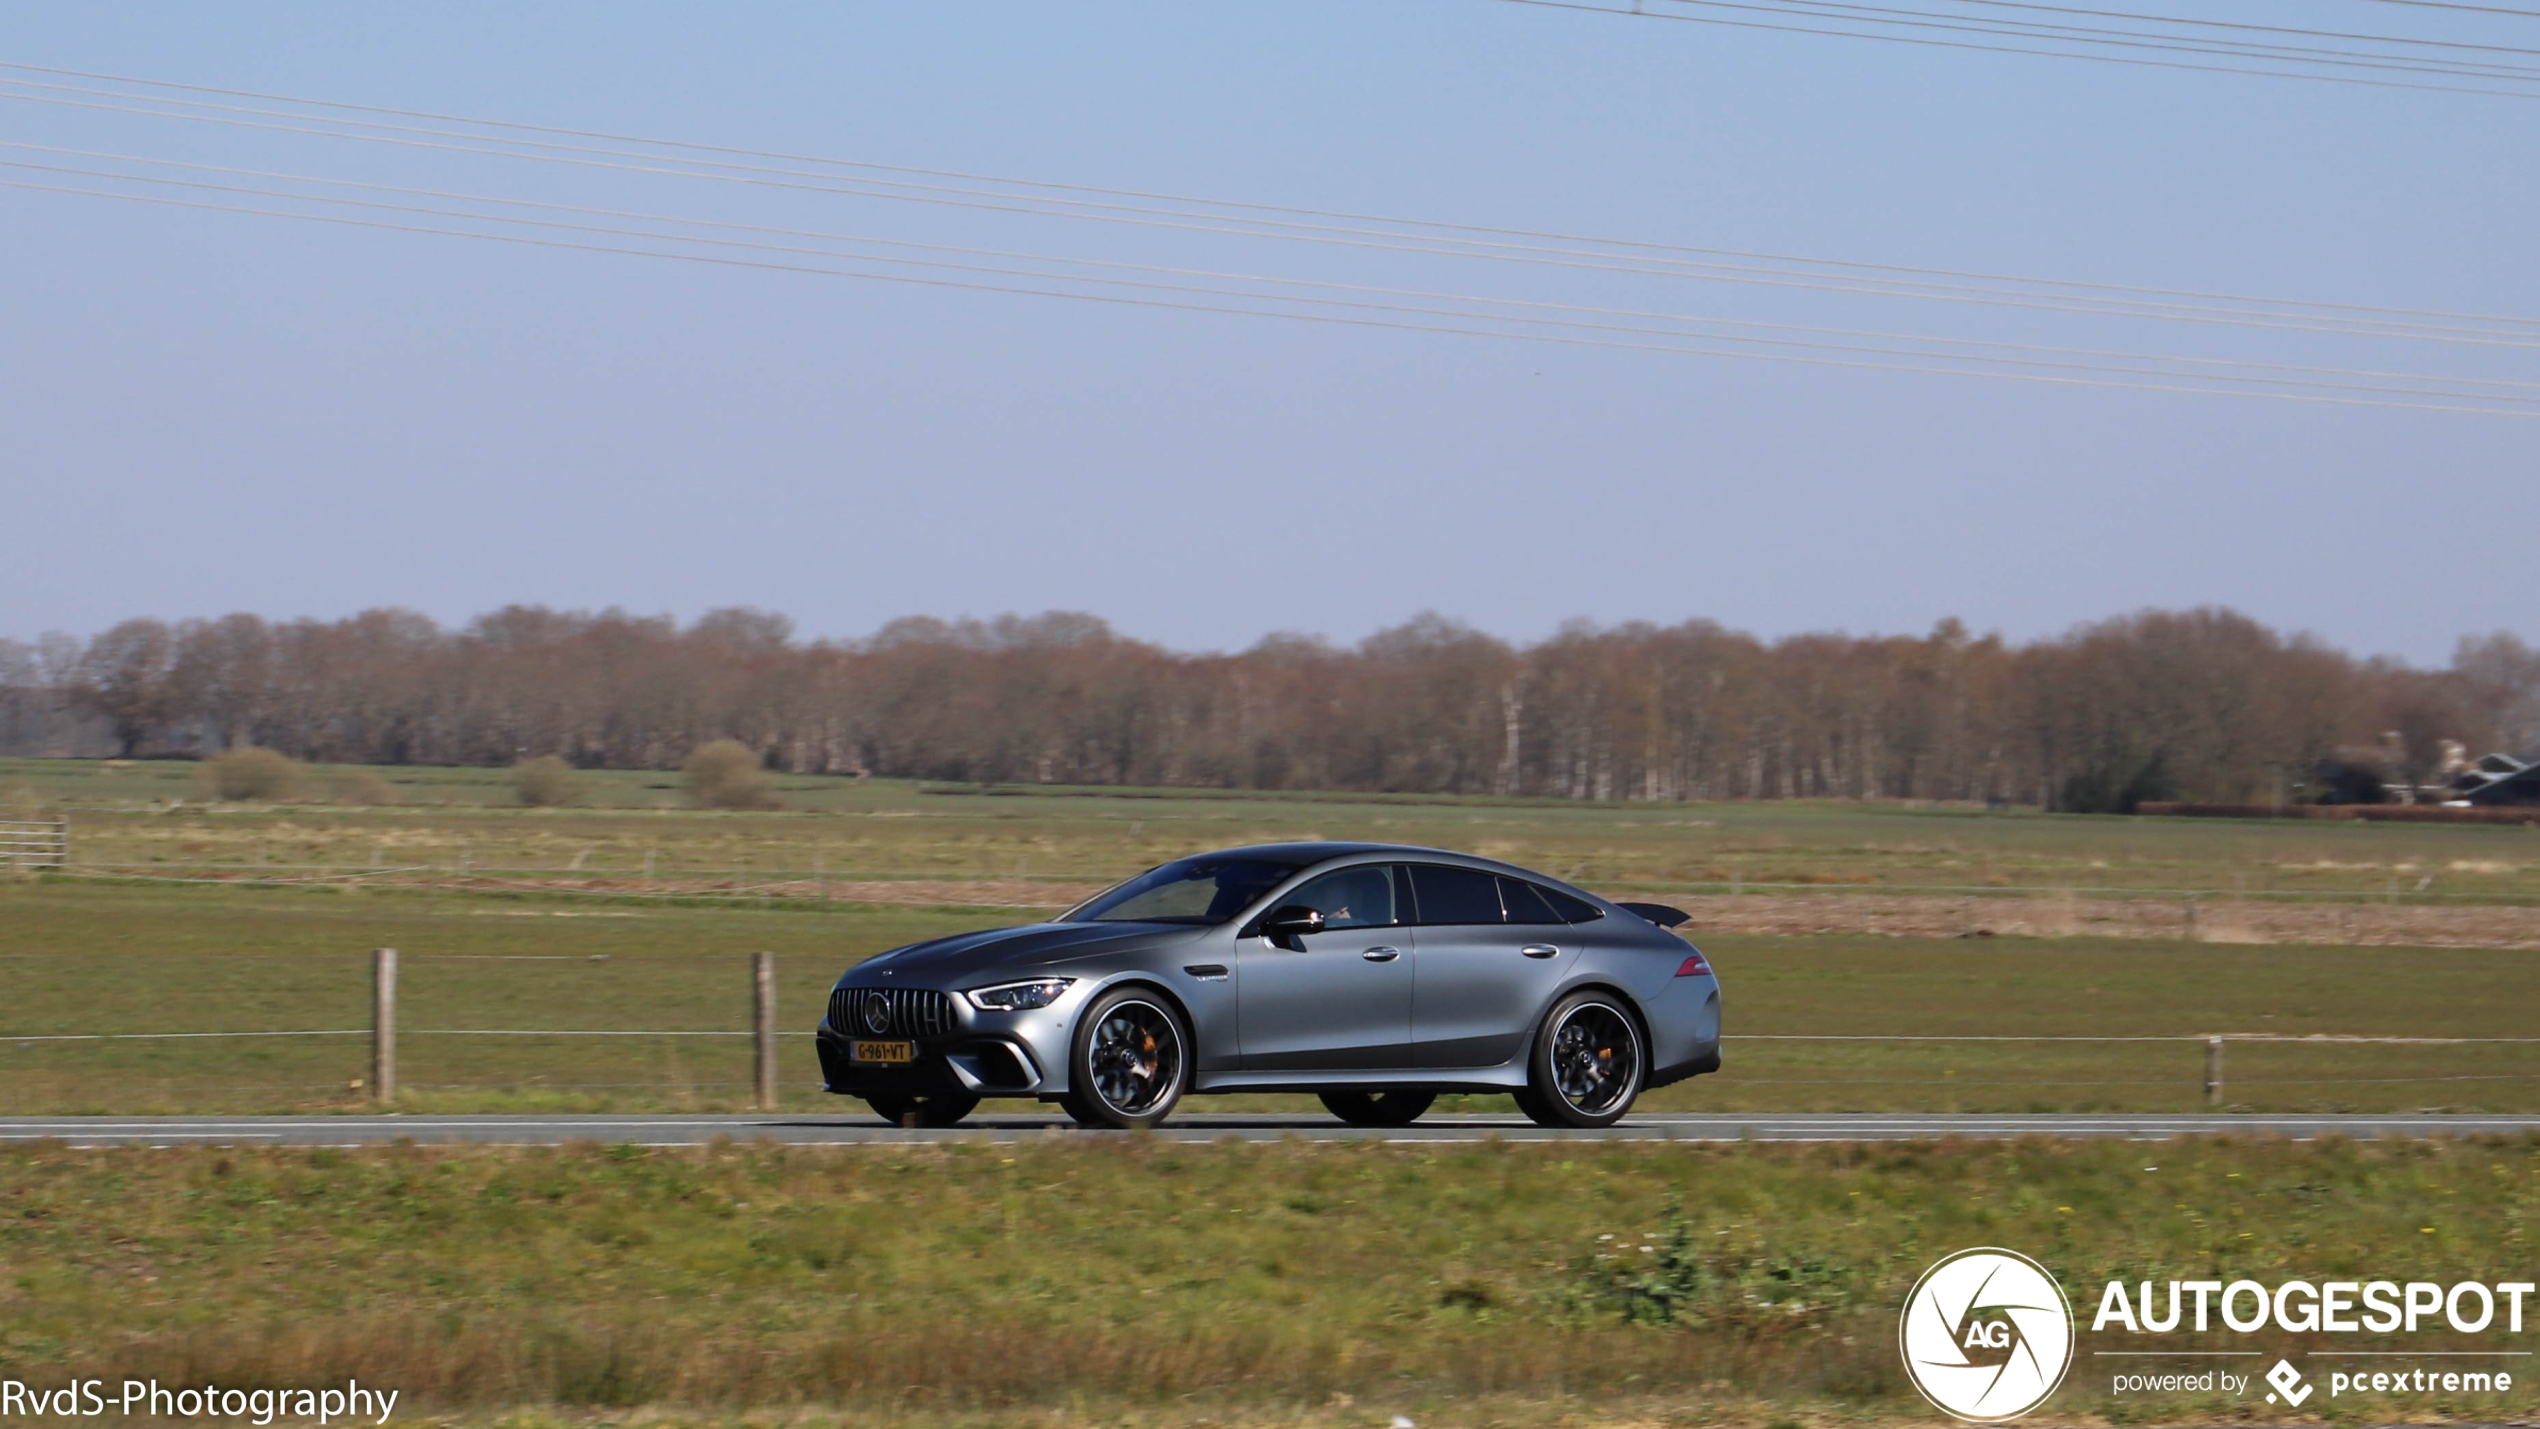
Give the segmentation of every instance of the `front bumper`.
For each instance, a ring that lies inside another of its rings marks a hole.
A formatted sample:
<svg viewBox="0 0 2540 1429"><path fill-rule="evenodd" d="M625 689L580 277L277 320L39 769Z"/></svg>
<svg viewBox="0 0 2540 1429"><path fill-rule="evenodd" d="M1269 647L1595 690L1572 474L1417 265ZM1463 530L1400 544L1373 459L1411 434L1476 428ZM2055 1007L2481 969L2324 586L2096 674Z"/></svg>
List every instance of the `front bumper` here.
<svg viewBox="0 0 2540 1429"><path fill-rule="evenodd" d="M1094 980L1076 982L1048 1007L1017 1011L979 1009L959 989L900 985L850 976L835 987L815 1036L827 1091L840 1095L957 1093L975 1096L1054 1097L1067 1091L1066 1069L1074 1019L1094 993ZM859 1039L909 1042L915 1055L905 1064L854 1060L852 1042Z"/></svg>
<svg viewBox="0 0 2540 1429"><path fill-rule="evenodd" d="M1052 1086L1047 1064L1026 1039L960 1031L943 1037L914 1040L913 1059L903 1064L853 1061L850 1039L836 1032L825 1019L816 1030L816 1041L826 1092L848 1096L958 1093L976 1096L1037 1096L1063 1090Z"/></svg>

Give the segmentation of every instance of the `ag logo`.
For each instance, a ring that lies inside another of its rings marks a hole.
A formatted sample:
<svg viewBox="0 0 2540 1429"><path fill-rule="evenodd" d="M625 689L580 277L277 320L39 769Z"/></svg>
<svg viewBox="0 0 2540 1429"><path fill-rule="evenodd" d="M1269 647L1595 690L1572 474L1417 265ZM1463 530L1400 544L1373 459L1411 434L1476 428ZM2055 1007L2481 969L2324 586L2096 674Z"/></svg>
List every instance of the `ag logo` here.
<svg viewBox="0 0 2540 1429"><path fill-rule="evenodd" d="M1903 1362L1916 1388L1942 1412L1969 1422L1995 1423L2018 1418L2039 1406L2054 1392L2071 1364L2075 1322L2058 1282L2037 1262L2009 1250L1985 1248L1958 1252L1927 1269L1907 1298L1899 1330Z"/></svg>

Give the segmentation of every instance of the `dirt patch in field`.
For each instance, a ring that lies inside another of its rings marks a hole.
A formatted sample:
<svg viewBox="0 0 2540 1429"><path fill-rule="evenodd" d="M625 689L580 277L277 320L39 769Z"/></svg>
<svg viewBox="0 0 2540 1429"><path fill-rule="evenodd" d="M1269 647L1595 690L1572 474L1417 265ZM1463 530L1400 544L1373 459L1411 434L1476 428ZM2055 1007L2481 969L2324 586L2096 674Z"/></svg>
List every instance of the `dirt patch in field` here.
<svg viewBox="0 0 2540 1429"><path fill-rule="evenodd" d="M1110 885L1063 883L1021 879L849 881L793 880L767 883L733 880L603 878L435 880L439 886L627 895L757 897L891 905L992 907L1055 911L1068 908Z"/></svg>
<svg viewBox="0 0 2540 1429"><path fill-rule="evenodd" d="M2540 950L2540 909L2513 906L2271 901L2221 897L2190 902L2089 896L2086 892L2051 890L2025 896L1962 897L1844 892L1655 896L1691 914L1686 931L1766 935L1865 935L1907 938L1988 937L2103 937L2187 940L2213 943L2444 947ZM289 885L433 887L462 891L749 900L828 900L842 903L990 908L1056 913L1110 885L1021 879L775 880L442 874L419 877L403 871L318 877L263 877L243 869L168 878L120 876L131 881ZM1619 897L1645 901L1654 895L1633 891Z"/></svg>
<svg viewBox="0 0 2540 1429"><path fill-rule="evenodd" d="M2231 900L2184 902L2091 898L2059 893L2029 898L1954 898L1926 895L1822 894L1687 896L1667 900L1693 915L1687 930L1761 935L1862 934L1919 938L2012 936L2162 938L2238 944L2292 944L2540 949L2540 910L2518 907L2266 902Z"/></svg>
<svg viewBox="0 0 2540 1429"><path fill-rule="evenodd" d="M1022 880L835 882L825 885L826 896L842 901L1058 910L1071 907L1110 885L1101 883L1063 884Z"/></svg>

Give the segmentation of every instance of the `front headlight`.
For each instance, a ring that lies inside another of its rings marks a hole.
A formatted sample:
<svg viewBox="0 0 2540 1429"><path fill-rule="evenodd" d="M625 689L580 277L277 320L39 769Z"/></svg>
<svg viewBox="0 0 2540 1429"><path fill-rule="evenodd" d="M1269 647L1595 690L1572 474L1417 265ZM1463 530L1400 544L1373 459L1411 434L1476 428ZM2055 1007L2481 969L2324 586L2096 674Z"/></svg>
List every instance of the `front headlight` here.
<svg viewBox="0 0 2540 1429"><path fill-rule="evenodd" d="M1007 1012L1044 1008L1055 1002L1071 984L1072 978L1038 980L1000 985L967 991L965 995L975 1006L983 1010Z"/></svg>

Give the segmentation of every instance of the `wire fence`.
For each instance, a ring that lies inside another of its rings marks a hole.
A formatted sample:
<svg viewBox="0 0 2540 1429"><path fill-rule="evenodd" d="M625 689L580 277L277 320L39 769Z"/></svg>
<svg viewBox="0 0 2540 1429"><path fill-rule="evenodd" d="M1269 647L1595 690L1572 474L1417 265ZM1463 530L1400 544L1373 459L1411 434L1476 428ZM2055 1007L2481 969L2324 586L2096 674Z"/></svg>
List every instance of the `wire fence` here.
<svg viewBox="0 0 2540 1429"><path fill-rule="evenodd" d="M1740 1087L1862 1091L1868 1098L1896 1088L2065 1092L2194 1087L2208 1106L2225 1105L2229 1090L2540 1084L2540 1070L2447 1057L2437 1066L2408 1067L2265 1065L2225 1082L2228 1049L2343 1052L2371 1048L2403 1058L2411 1050L2470 1054L2540 1047L2540 1035L2452 1035L2247 1031L2191 1033L1951 1033L1832 1031L1730 1033L1731 1064L1722 1077ZM820 1084L780 1077L776 1048L812 1038L812 1030L779 1028L774 997L775 958L765 952L749 957L751 1027L399 1025L399 954L381 948L371 954L372 993L370 1025L182 1030L0 1031L0 1048L210 1044L368 1039L369 1075L349 1086L371 1102L392 1103L400 1092L623 1091L663 1088L663 1081L583 1080L572 1072L605 1064L581 1058L545 1063L537 1076L520 1063L476 1065L485 1074L475 1081L400 1081L398 1062L400 1042L717 1045L752 1044L755 1075L746 1080L681 1073L676 1085L688 1092L753 1087L759 1107L774 1110L781 1087ZM2150 1075L2140 1066L2075 1065L2068 1053L2136 1051L2158 1047L2200 1048L2202 1078ZM533 968L612 963L609 954L432 954L413 963L523 964L522 972L543 979ZM1881 1059L1846 1076L1842 1062L1812 1067L1810 1049L1887 1048L1915 1054L1900 1064ZM1961 1077L1954 1068L1934 1077L1921 1053L1987 1050ZM696 958L638 955L601 970L695 966ZM317 1086L344 1092L346 1083L278 1083L234 1083L235 1089ZM1778 1047L1803 1055L1799 1064L1784 1066L1779 1056L1753 1061ZM182 1068L161 1064L153 1075L182 1077ZM442 981L437 993L483 985Z"/></svg>

